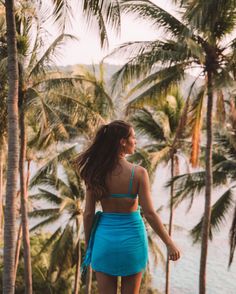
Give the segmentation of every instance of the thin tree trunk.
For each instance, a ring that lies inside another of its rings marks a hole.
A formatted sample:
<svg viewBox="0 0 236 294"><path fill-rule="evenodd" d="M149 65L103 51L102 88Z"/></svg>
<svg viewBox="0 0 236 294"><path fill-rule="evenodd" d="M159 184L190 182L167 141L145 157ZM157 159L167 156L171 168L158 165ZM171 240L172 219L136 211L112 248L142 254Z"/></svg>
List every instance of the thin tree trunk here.
<svg viewBox="0 0 236 294"><path fill-rule="evenodd" d="M24 269L25 289L25 293L30 294L32 293L32 270L31 266L30 243L29 231L28 218L28 202L27 179L25 176L25 170L24 166L26 161L26 141L27 143L25 130L24 107L24 100L23 103L20 114L20 136L21 142L20 157L20 178L21 200L21 207L22 229L23 236L24 258Z"/></svg>
<svg viewBox="0 0 236 294"><path fill-rule="evenodd" d="M92 268L89 266L87 270L86 279L86 281L85 294L92 294Z"/></svg>
<svg viewBox="0 0 236 294"><path fill-rule="evenodd" d="M7 104L8 112L8 155L7 174L6 195L6 199L4 229L4 254L3 285L3 294L13 294L15 286L14 279L15 252L16 226L16 204L17 182L19 167L19 154L18 145L19 147L18 132L18 74L17 52L16 39L16 28L14 14L14 0L5 1L6 12L7 34L8 69L8 73L9 87Z"/></svg>
<svg viewBox="0 0 236 294"><path fill-rule="evenodd" d="M16 244L15 259L15 272L14 277L15 275L15 282L16 280L17 272L18 268L19 260L20 251L22 239L22 222L20 222L18 230L17 240Z"/></svg>
<svg viewBox="0 0 236 294"><path fill-rule="evenodd" d="M20 250L21 246L22 238L22 223L21 221L19 227L18 232L17 241L15 256L15 281L16 279L17 273L19 261ZM28 160L27 175L26 183L26 187L28 187L29 183L30 173L30 162L32 161Z"/></svg>
<svg viewBox="0 0 236 294"><path fill-rule="evenodd" d="M81 243L79 238L78 241L76 248L77 246L77 259L76 266L75 281L74 290L74 294L78 294L80 289L80 273L81 257ZM77 232L79 232L79 228L80 226L78 216L76 220Z"/></svg>
<svg viewBox="0 0 236 294"><path fill-rule="evenodd" d="M2 240L2 233L3 217L3 149L0 149L0 244Z"/></svg>
<svg viewBox="0 0 236 294"><path fill-rule="evenodd" d="M169 234L171 237L172 233L173 215L173 203L174 189L174 185L172 181L170 189L170 207L169 224ZM168 253L167 251L166 271L166 278L165 293L168 294L170 293L170 262L169 258ZM174 154L172 154L171 159L171 179L173 179L174 175Z"/></svg>
<svg viewBox="0 0 236 294"><path fill-rule="evenodd" d="M207 113L207 133L206 156L206 169L205 188L206 186L205 195L205 205L203 222L201 235L202 239L201 248L200 268L199 285L199 294L206 294L206 268L208 248L208 239L210 226L211 214L211 204L212 184L213 180L212 173L212 115L213 103L212 80L212 74L209 70L207 74L208 84L208 90Z"/></svg>

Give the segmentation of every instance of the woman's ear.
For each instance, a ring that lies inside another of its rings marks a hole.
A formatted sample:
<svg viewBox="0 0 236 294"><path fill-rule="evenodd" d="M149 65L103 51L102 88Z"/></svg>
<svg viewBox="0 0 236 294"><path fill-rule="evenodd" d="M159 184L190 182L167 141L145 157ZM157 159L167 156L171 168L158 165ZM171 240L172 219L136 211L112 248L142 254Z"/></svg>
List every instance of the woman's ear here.
<svg viewBox="0 0 236 294"><path fill-rule="evenodd" d="M123 146L123 148L126 144L126 139L122 138L120 141L121 146Z"/></svg>

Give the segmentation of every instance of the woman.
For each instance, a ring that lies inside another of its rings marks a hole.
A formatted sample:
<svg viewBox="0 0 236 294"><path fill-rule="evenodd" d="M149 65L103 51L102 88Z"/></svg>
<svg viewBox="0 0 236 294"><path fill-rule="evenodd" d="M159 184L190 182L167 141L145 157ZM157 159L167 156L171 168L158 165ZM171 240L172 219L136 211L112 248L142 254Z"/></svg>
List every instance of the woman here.
<svg viewBox="0 0 236 294"><path fill-rule="evenodd" d="M96 277L98 285L99 293L106 294L116 293L117 289L117 277L121 275L121 294L135 294L139 292L142 276L148 261L148 247L146 231L143 221L140 214L139 203L147 221L167 246L170 260L176 260L180 257L180 253L169 236L157 214L154 209L151 197L148 173L143 167L133 165L125 159L125 155L134 153L136 144L135 133L131 125L123 121L117 120L107 125L103 125L98 131L92 144L85 152L80 155L76 161L81 176L85 182L87 188L86 195L86 201L84 213L84 220L85 240L87 248L84 264L87 265L91 264L92 269L96 272ZM95 209L96 201L100 201L103 211L97 213L95 218Z"/></svg>

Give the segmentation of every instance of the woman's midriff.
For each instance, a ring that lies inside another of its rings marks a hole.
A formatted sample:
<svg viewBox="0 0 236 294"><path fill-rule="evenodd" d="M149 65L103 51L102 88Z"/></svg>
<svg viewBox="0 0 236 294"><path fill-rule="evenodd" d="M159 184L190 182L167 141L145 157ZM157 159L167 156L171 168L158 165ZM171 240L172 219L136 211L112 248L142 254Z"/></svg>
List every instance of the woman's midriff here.
<svg viewBox="0 0 236 294"><path fill-rule="evenodd" d="M121 198L123 199L106 198L108 199L103 199L100 201L101 203L102 208L104 212L119 213L127 213L135 211L138 209L138 199L127 199Z"/></svg>

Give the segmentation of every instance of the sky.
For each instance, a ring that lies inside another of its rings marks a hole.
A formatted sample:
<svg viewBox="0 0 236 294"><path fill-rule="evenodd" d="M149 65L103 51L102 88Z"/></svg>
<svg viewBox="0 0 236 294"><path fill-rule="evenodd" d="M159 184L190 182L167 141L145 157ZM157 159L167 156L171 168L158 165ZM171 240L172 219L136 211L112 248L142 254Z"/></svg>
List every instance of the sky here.
<svg viewBox="0 0 236 294"><path fill-rule="evenodd" d="M119 37L114 34L114 32L109 32L109 48L105 50L100 48L100 46L98 34L95 29L92 28L88 29L82 16L78 11L80 10L75 6L74 8L76 12L75 14L75 19L71 27L70 32L74 35L79 39L78 41L68 42L67 44L63 49L63 55L57 63L63 66L77 64L86 64L97 63L101 61L106 55L123 43L133 41L153 40L158 37L158 33L156 29L154 30L151 25L143 21L139 21L133 17L130 16L122 17L121 22L121 33ZM153 0L152 2L169 11L173 11L173 8L171 8L170 0ZM117 58L110 59L106 62L117 64L122 63L122 60Z"/></svg>

